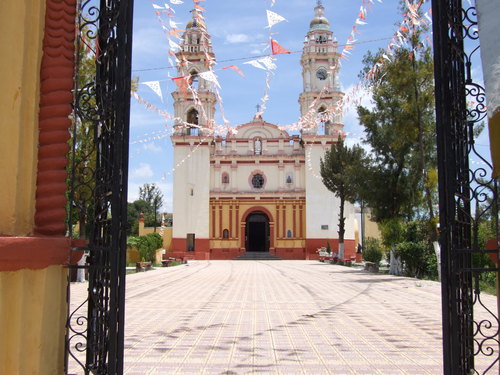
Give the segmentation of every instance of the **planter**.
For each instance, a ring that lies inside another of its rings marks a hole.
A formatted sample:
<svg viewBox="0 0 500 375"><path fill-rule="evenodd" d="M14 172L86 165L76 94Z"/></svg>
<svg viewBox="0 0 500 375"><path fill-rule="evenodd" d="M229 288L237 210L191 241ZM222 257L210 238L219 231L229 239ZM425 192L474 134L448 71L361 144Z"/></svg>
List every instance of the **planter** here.
<svg viewBox="0 0 500 375"><path fill-rule="evenodd" d="M137 262L136 265L136 272L143 272L148 271L152 269L152 262Z"/></svg>

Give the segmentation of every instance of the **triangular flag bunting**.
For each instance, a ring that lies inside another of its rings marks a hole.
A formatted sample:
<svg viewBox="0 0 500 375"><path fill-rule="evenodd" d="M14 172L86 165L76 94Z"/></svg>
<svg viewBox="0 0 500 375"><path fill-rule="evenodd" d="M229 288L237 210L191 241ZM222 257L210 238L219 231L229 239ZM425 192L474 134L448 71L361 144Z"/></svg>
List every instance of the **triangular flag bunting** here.
<svg viewBox="0 0 500 375"><path fill-rule="evenodd" d="M235 65L231 65L231 66L222 67L222 69L231 69L235 71L241 75L243 77L245 77L242 71Z"/></svg>
<svg viewBox="0 0 500 375"><path fill-rule="evenodd" d="M267 28L271 28L274 25L280 22L285 21L286 21L286 19L278 14L269 10L266 10L267 14L268 24Z"/></svg>
<svg viewBox="0 0 500 375"><path fill-rule="evenodd" d="M266 70L266 68L260 64L257 60L252 60L250 61L242 63L245 64L249 64L257 68L261 69Z"/></svg>
<svg viewBox="0 0 500 375"><path fill-rule="evenodd" d="M183 76L179 77L171 78L172 81L176 84L180 91L183 95L185 97L187 96L188 82L189 76Z"/></svg>
<svg viewBox="0 0 500 375"><path fill-rule="evenodd" d="M163 103L163 100L162 93L159 81L149 81L147 82L143 82L143 84L144 84L151 88L160 98Z"/></svg>
<svg viewBox="0 0 500 375"><path fill-rule="evenodd" d="M278 44L275 40L271 39L272 54L275 55L279 54L283 54L287 53L289 54L292 52Z"/></svg>
<svg viewBox="0 0 500 375"><path fill-rule="evenodd" d="M198 76L206 80L207 81L215 83L216 86L220 88L217 78L213 71L208 71L204 72L198 73Z"/></svg>

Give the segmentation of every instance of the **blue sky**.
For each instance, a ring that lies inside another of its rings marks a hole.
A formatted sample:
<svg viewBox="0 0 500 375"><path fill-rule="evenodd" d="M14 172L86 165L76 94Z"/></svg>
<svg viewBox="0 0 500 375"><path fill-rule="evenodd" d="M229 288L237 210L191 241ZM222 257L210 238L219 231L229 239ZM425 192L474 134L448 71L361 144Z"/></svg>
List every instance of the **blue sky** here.
<svg viewBox="0 0 500 375"><path fill-rule="evenodd" d="M269 53L269 49L263 50L268 45L269 29L265 28L267 24L266 10L271 10L288 20L272 27L273 36L282 46L292 51L301 51L303 41L314 13L315 0L276 0L272 7L271 0L224 1L220 0L207 0L198 3L206 9L204 14L217 61L215 71L218 77L225 115L232 127L250 121L265 90L265 71L243 64L253 57ZM172 150L170 136L171 123L132 98L131 103L131 134L129 184L129 202L138 197L138 187L145 183L155 183L164 191L165 201L162 211L171 211L172 199ZM140 82L160 81L164 102L145 84L139 84L138 95L156 107L173 115L172 91L176 89L169 77L176 77L176 69L169 68L168 56L169 44L155 13L152 3L163 6L166 1L139 0L134 4L133 77L139 76ZM340 78L343 91L347 92L359 82L358 74L362 68L362 58L368 50L375 51L379 48L386 48L402 20L396 0L374 0L368 11L364 25L358 25L357 41L366 43L356 45L348 61L343 61L340 73ZM271 80L267 108L263 115L264 120L280 125L295 123L299 117L298 97L302 90L300 58L301 54L297 52L287 55L277 55L276 68ZM323 0L326 16L330 22L331 28L340 45L345 44L358 15L363 0ZM344 117L345 130L348 134L349 143L358 143L362 135L353 106ZM172 20L180 23L179 28L183 28L191 16L192 0L184 0L183 4L167 3L176 11ZM225 66L236 64L244 72L245 78L230 69L219 70ZM220 110L217 106L216 122L222 124ZM165 13L162 17L168 23L168 17Z"/></svg>

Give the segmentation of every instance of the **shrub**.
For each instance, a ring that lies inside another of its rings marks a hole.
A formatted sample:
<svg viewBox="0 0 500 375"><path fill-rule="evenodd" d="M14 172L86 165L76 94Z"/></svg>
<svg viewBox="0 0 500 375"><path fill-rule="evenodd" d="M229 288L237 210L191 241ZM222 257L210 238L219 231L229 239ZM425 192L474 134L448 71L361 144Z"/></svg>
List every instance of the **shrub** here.
<svg viewBox="0 0 500 375"><path fill-rule="evenodd" d="M425 276L434 276L434 273L437 273L436 258L434 251L430 243L426 241L420 241L416 242L410 241L405 241L396 245L395 249L396 253L400 258L404 265L406 276L421 278Z"/></svg>
<svg viewBox="0 0 500 375"><path fill-rule="evenodd" d="M137 237L137 243L136 245L138 249L141 260L155 262L155 256L156 250L163 246L163 242L161 236L157 233L151 233L144 236Z"/></svg>
<svg viewBox="0 0 500 375"><path fill-rule="evenodd" d="M363 254L363 259L366 261L376 263L378 266L383 256L383 251L379 240L372 238L368 238L365 240L365 244Z"/></svg>

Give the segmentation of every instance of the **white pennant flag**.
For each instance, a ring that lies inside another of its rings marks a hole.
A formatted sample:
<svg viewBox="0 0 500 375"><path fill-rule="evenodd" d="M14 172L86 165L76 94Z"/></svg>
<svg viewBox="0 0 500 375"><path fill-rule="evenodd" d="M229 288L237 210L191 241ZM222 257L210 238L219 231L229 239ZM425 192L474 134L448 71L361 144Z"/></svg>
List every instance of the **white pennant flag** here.
<svg viewBox="0 0 500 375"><path fill-rule="evenodd" d="M266 68L260 64L257 60L252 60L250 61L242 63L245 64L249 64L257 68L261 69L266 70Z"/></svg>
<svg viewBox="0 0 500 375"><path fill-rule="evenodd" d="M266 10L267 14L268 24L267 28L271 28L274 25L280 22L285 21L286 21L286 19L278 14L269 10Z"/></svg>
<svg viewBox="0 0 500 375"><path fill-rule="evenodd" d="M218 82L217 77L214 73L213 71L208 71L204 72L198 73L198 76L202 78L207 81L215 83L216 86L220 88L220 86Z"/></svg>
<svg viewBox="0 0 500 375"><path fill-rule="evenodd" d="M152 5L154 9L164 9L164 8L160 6L153 3Z"/></svg>
<svg viewBox="0 0 500 375"><path fill-rule="evenodd" d="M175 12L175 11L169 4L165 3L165 9L167 9L173 12L174 14Z"/></svg>
<svg viewBox="0 0 500 375"><path fill-rule="evenodd" d="M256 60L263 65L269 70L273 70L277 68L276 64L274 64L273 59L272 57L268 56Z"/></svg>
<svg viewBox="0 0 500 375"><path fill-rule="evenodd" d="M183 4L183 1L181 0L170 0L171 3L177 5Z"/></svg>
<svg viewBox="0 0 500 375"><path fill-rule="evenodd" d="M147 81L149 82L142 82L149 87L159 96L162 102L163 102L163 98L161 89L159 81Z"/></svg>
<svg viewBox="0 0 500 375"><path fill-rule="evenodd" d="M180 46L176 43L170 39L169 40L169 44L171 49L173 50L180 49Z"/></svg>
<svg viewBox="0 0 500 375"><path fill-rule="evenodd" d="M169 20L169 26L172 28L177 28L177 25L181 23L179 23L174 21L170 19Z"/></svg>

